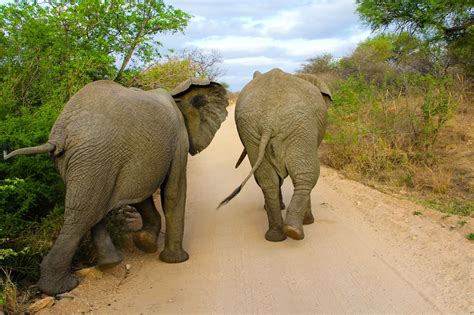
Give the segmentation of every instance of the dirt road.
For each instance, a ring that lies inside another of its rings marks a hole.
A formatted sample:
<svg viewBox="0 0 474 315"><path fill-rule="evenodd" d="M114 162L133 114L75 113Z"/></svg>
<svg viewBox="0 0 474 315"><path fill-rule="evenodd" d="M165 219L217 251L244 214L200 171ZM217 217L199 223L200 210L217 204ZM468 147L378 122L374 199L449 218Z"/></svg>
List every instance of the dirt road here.
<svg viewBox="0 0 474 315"><path fill-rule="evenodd" d="M253 180L249 181L241 193L224 208L216 210L218 203L240 183L250 169L247 159L237 171L233 168L242 148L236 132L232 114L219 131L211 146L196 157L190 157L188 177L188 195L185 236L185 247L191 256L188 262L173 265L162 263L156 254L145 254L136 250L126 251L124 263L93 278L83 279L81 285L70 293L75 299L63 299L47 312L66 313L77 312L137 314L162 313L429 313L468 313L473 310L473 244L464 238L465 230L472 228L472 221L459 228L454 218L445 218L441 215L343 178L331 169L323 168L321 177L312 195L313 209L316 219L316 223L305 227L306 238L302 241L288 240L278 243L272 243L263 239L267 226L262 193ZM287 179L284 186L284 199L288 205L292 190L291 182ZM420 211L422 215L414 215L413 211ZM160 251L163 245L161 236Z"/></svg>

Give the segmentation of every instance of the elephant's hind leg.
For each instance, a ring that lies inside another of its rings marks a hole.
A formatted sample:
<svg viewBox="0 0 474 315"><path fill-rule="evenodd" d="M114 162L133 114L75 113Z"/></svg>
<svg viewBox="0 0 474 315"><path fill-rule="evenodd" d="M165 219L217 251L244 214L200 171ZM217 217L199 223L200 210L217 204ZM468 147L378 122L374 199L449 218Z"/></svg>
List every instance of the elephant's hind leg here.
<svg viewBox="0 0 474 315"><path fill-rule="evenodd" d="M314 223L315 220L312 212L311 205L311 198L309 198L307 206L305 212L303 222L304 225L308 225Z"/></svg>
<svg viewBox="0 0 474 315"><path fill-rule="evenodd" d="M281 185L282 181L276 172L268 161L264 160L255 173L255 178L258 184L261 188L265 199L265 209L268 217L269 227L265 235L265 239L269 241L276 242L285 240L286 236L283 232L283 219L281 213L282 204L281 189Z"/></svg>
<svg viewBox="0 0 474 315"><path fill-rule="evenodd" d="M85 214L84 211L71 208L66 204L65 217L64 223L59 235L50 251L44 258L40 266L41 272L41 276L38 285L41 291L50 295L54 295L68 291L76 287L79 283L78 279L71 273L71 264L73 256L84 234L89 230L97 223L96 218L89 213Z"/></svg>
<svg viewBox="0 0 474 315"><path fill-rule="evenodd" d="M161 218L156 208L152 197L150 197L140 203L133 205L137 210L140 214L142 218L143 226L141 230L135 232L133 236L134 244L141 250L148 253L152 253L157 251L157 239L161 229Z"/></svg>
<svg viewBox="0 0 474 315"><path fill-rule="evenodd" d="M287 207L286 206L283 200L283 196L281 188L283 184L283 179L281 178L279 178L279 193L280 205L280 209L283 210Z"/></svg>
<svg viewBox="0 0 474 315"><path fill-rule="evenodd" d="M288 170L294 186L294 192L289 206L287 211L284 228L285 234L293 239L300 240L304 238L303 224L310 224L314 222L314 218L311 211L311 192L318 180L320 168L317 153L313 156L313 159L309 159L310 155L308 154L301 154L300 152L296 151L290 160L292 162L288 164Z"/></svg>
<svg viewBox="0 0 474 315"><path fill-rule="evenodd" d="M98 257L97 264L100 266L111 266L115 265L119 263L123 260L123 256L121 252L117 250L112 241L107 231L106 224L106 218L104 218L91 229L91 235L92 239L97 251Z"/></svg>
<svg viewBox="0 0 474 315"><path fill-rule="evenodd" d="M78 280L71 272L71 262L82 237L98 223L102 220L107 211L107 208L114 186L107 181L114 182L115 178L114 174L106 173L98 173L93 167L87 168L82 167L76 170L69 168L65 181L67 185L65 204L64 222L59 235L50 251L44 258L40 266L41 272L41 276L37 286L44 292L52 295L69 291L78 285Z"/></svg>

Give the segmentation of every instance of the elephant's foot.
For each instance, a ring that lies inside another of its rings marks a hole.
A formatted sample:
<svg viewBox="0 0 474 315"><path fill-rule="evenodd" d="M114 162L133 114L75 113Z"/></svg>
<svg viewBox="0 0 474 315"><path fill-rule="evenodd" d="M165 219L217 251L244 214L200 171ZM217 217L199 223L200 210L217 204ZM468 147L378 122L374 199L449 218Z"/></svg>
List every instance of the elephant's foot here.
<svg viewBox="0 0 474 315"><path fill-rule="evenodd" d="M285 240L287 236L284 233L282 228L277 228L279 229L270 229L266 232L265 237L266 240L273 242L277 242Z"/></svg>
<svg viewBox="0 0 474 315"><path fill-rule="evenodd" d="M153 231L142 229L143 230L136 231L133 235L133 240L136 247L138 248L142 251L148 253L152 253L157 251L157 235L158 234Z"/></svg>
<svg viewBox="0 0 474 315"><path fill-rule="evenodd" d="M303 221L304 226L305 225L308 225L314 223L315 220L311 210L308 210L305 214Z"/></svg>
<svg viewBox="0 0 474 315"><path fill-rule="evenodd" d="M182 249L176 251L170 250L165 248L160 254L159 258L164 262L169 263L178 263L183 262L189 259L189 256L187 252Z"/></svg>
<svg viewBox="0 0 474 315"><path fill-rule="evenodd" d="M123 256L121 252L115 249L110 251L106 253L102 253L98 258L97 263L98 266L105 267L110 267L114 266L118 264L123 261Z"/></svg>
<svg viewBox="0 0 474 315"><path fill-rule="evenodd" d="M285 235L291 238L296 240L300 240L304 239L304 233L303 229L290 224L285 224L283 228Z"/></svg>
<svg viewBox="0 0 474 315"><path fill-rule="evenodd" d="M75 276L68 272L61 276L55 275L51 277L50 276L46 276L42 274L38 284L39 289L43 292L47 294L52 296L69 291L76 287L79 283L79 280Z"/></svg>

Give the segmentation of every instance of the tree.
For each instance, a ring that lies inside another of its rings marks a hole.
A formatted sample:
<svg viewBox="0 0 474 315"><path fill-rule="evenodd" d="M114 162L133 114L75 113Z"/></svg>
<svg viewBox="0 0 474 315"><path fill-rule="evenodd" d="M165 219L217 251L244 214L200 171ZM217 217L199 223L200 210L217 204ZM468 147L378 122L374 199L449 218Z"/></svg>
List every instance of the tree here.
<svg viewBox="0 0 474 315"><path fill-rule="evenodd" d="M444 68L460 65L464 69L466 74L472 76L474 69L474 58L471 57L474 50L474 2L470 0L398 0L385 1L381 0L355 0L358 5L357 11L365 22L374 30L385 30L392 26L397 34L406 32L413 36L421 36L430 45L431 51L438 54L437 58L442 60ZM440 49L445 51L435 52Z"/></svg>
<svg viewBox="0 0 474 315"><path fill-rule="evenodd" d="M191 50L183 50L173 55L169 55L155 62L145 69L141 74L137 76L134 84L142 88L147 89L164 88L170 90L178 84L189 78L196 77L206 77L215 82L224 72L219 66L222 61L222 57L219 51L216 50L206 51L196 48Z"/></svg>
<svg viewBox="0 0 474 315"><path fill-rule="evenodd" d="M336 62L331 54L324 54L322 55L308 59L305 64L302 65L300 70L297 71L300 73L312 73L317 74L331 72L336 69Z"/></svg>
<svg viewBox="0 0 474 315"><path fill-rule="evenodd" d="M433 31L436 35L452 36L456 34L461 35L469 28L474 25L474 3L470 0L439 0L435 1L431 0L393 0L389 1L381 0L355 0L358 5L357 11L365 22L369 24L374 30L386 28L393 25L398 31L406 31L412 34L418 32L428 34Z"/></svg>
<svg viewBox="0 0 474 315"><path fill-rule="evenodd" d="M207 51L197 48L189 50L185 49L179 54L180 58L184 60L188 60L193 66L197 76L206 77L213 81L218 79L225 73L219 66L223 61L222 55L219 51L214 49Z"/></svg>
<svg viewBox="0 0 474 315"><path fill-rule="evenodd" d="M176 56L167 56L166 58L153 64L135 77L135 81L131 84L146 90L159 88L163 88L167 90L171 90L180 83L188 79L196 76L196 73L190 61L186 59L181 59Z"/></svg>
<svg viewBox="0 0 474 315"><path fill-rule="evenodd" d="M128 65L134 60L141 63L147 63L159 56L158 50L161 44L155 39L156 34L163 32L173 32L182 31L187 24L190 17L187 13L164 4L163 0L150 0L134 1L120 0L98 1L91 0L77 1L72 0L58 1L49 0L45 2L28 1L0 6L0 81L10 86L2 90L13 97L16 104L37 105L45 102L55 90L61 102L65 102L74 92L88 82L99 79L109 79L122 80ZM121 66L116 69L116 63Z"/></svg>

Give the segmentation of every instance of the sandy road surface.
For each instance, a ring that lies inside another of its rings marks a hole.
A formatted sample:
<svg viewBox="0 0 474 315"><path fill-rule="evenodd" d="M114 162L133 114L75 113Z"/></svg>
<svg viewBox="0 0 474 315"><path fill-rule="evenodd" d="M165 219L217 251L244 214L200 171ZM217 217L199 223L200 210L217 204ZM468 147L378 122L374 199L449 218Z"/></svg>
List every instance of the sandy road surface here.
<svg viewBox="0 0 474 315"><path fill-rule="evenodd" d="M236 132L232 114L230 115L207 150L195 157L190 157L188 177L188 195L185 237L185 247L190 255L190 261L173 265L160 262L157 254L145 254L135 250L126 251L124 264L107 271L98 279L83 279L81 285L70 293L75 299L63 299L46 312L56 313L91 312L96 314L203 313L411 313L468 313L473 310L473 245L463 237L464 230L452 228L436 213L384 194L342 177L332 170L323 167L321 178L312 195L316 223L305 227L306 238L302 241L288 240L278 243L267 242L264 237L267 225L262 193L252 179L240 194L224 208L216 211L216 205L239 184L250 168L247 160L237 171L233 168L242 148ZM288 179L284 186L284 200L288 204L293 189ZM125 273L125 264L131 265L130 271ZM472 221L462 228L472 228ZM412 215L418 209L423 215ZM161 236L160 249L164 246Z"/></svg>

